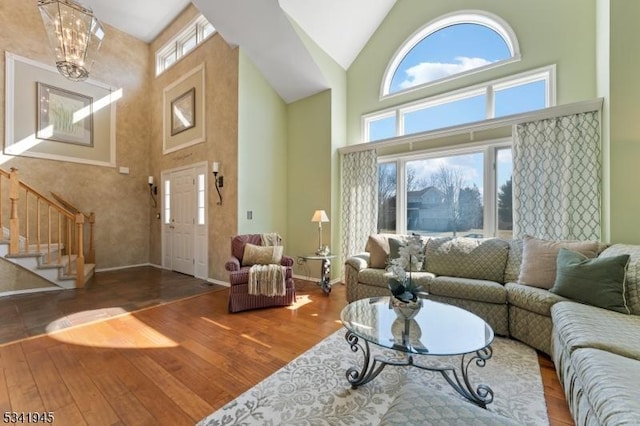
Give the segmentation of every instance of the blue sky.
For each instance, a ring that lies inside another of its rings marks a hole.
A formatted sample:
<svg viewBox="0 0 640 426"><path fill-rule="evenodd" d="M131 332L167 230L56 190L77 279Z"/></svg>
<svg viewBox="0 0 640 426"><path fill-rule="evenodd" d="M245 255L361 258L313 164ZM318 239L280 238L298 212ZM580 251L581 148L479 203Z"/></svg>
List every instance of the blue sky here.
<svg viewBox="0 0 640 426"><path fill-rule="evenodd" d="M498 33L487 27L477 24L456 24L436 31L417 44L403 59L394 75L391 85L391 92L395 92L499 61L510 58L511 54L506 43ZM404 134L416 133L483 120L489 116L486 110L487 101L485 93L424 108L404 114ZM503 88L495 91L493 116L499 117L546 107L546 82L541 80L513 87ZM418 177L430 182L430 175L439 169L441 165L462 170L468 185L476 185L482 192L483 178L483 153L478 153L409 162L408 167L416 167ZM396 136L396 123L395 116L370 122L369 139L373 141ZM500 150L497 160L497 173L498 187L511 177L512 162L510 149Z"/></svg>
<svg viewBox="0 0 640 426"><path fill-rule="evenodd" d="M500 35L490 28L477 24L456 24L441 29L431 34L420 42L407 54L398 67L391 84L391 93L401 90L489 64L498 61L510 58L511 54L507 45Z"/></svg>

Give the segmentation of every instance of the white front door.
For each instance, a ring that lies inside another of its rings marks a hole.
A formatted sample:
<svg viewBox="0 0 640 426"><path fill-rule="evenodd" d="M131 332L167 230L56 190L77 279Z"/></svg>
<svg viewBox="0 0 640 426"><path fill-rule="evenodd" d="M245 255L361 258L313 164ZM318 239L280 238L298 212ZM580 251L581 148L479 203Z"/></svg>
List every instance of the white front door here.
<svg viewBox="0 0 640 426"><path fill-rule="evenodd" d="M196 216L196 196L195 173L195 169L187 169L179 171L172 172L170 178L171 194L170 198L171 214L170 224L171 264L171 269L175 271L190 275L194 275L195 268L194 245L194 240Z"/></svg>

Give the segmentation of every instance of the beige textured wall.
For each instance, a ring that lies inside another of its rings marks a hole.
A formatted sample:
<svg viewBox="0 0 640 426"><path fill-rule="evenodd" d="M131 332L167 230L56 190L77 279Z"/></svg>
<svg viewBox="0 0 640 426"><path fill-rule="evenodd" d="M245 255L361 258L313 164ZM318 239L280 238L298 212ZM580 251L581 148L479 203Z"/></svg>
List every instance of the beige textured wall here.
<svg viewBox="0 0 640 426"><path fill-rule="evenodd" d="M130 175L118 174L118 168L96 166L23 157L10 157L0 156L0 167L7 170L11 167L17 167L23 180L43 193L55 191L84 211L95 211L97 216L96 231L96 248L97 268L108 268L148 263L149 259L149 210L147 178L148 174L151 119L148 106L150 89L149 72L150 56L149 45L105 24L106 37L91 73L91 78L123 90L123 97L117 102L116 153L116 165L130 167ZM54 57L49 47L35 0L1 0L0 6L0 81L5 82L5 61L4 52L8 51L50 65L54 65ZM4 84L0 84L1 89L0 116L5 117ZM4 120L0 120L0 138L4 147Z"/></svg>
<svg viewBox="0 0 640 426"><path fill-rule="evenodd" d="M228 273L223 269L230 252L229 243L231 237L236 234L238 225L237 217L238 147L238 49L230 47L219 34L215 34L162 74L156 78L154 68L155 59L153 52L149 58L150 91L147 97L151 114L149 167L150 173L158 180L163 170L171 170L204 161L208 161L209 213L209 277L215 280L228 281ZM163 90L201 63L205 63L206 141L165 155L162 154L163 108ZM150 51L154 52L199 13L191 4L151 45ZM150 263L161 264L161 222L154 218L159 209L151 209L149 215L152 220L150 239ZM218 198L215 192L211 164L214 160L220 162L221 173L224 177L223 204L217 205Z"/></svg>

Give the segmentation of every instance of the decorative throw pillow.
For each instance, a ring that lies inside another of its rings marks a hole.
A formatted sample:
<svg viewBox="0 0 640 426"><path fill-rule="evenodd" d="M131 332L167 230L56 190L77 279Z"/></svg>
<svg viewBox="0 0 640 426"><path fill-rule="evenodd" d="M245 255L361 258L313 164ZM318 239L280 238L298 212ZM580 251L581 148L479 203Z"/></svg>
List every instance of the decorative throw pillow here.
<svg viewBox="0 0 640 426"><path fill-rule="evenodd" d="M427 245L426 252L426 270L438 276L447 276L486 280L498 282L502 282L509 251L509 245L507 241L495 238L485 239L462 237L443 237L431 239Z"/></svg>
<svg viewBox="0 0 640 426"><path fill-rule="evenodd" d="M546 289L550 289L554 284L556 276L556 260L560 248L565 248L579 252L588 258L592 258L596 257L600 246L597 241L550 241L539 239L529 236L524 236L523 243L522 263L518 280L519 283Z"/></svg>
<svg viewBox="0 0 640 426"><path fill-rule="evenodd" d="M388 240L388 236L377 234L375 235L370 235L364 250L370 254L370 268L384 269L385 268L390 249Z"/></svg>
<svg viewBox="0 0 640 426"><path fill-rule="evenodd" d="M630 313L625 297L625 281L626 271L630 256L626 254L612 257L590 259L579 253L561 247L557 257L557 273L554 285L549 291L564 297L587 304L627 314Z"/></svg>
<svg viewBox="0 0 640 426"><path fill-rule="evenodd" d="M283 246L260 246L248 243L245 246L242 262L242 266L262 265L273 264L280 264L283 254Z"/></svg>

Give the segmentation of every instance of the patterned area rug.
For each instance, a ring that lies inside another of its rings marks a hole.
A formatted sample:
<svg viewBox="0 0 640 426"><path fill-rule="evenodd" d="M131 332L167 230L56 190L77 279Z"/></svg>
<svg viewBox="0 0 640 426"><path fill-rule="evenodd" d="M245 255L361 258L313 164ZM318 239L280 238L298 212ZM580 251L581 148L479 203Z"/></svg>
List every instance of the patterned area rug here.
<svg viewBox="0 0 640 426"><path fill-rule="evenodd" d="M339 330L254 387L198 423L201 426L234 425L376 425L400 388L408 383L421 383L424 387L424 394L427 399L431 389L438 389L459 397L440 374L415 368L387 366L379 376L369 383L354 390L350 386L345 377L345 370L363 361L361 352L353 353L344 338L345 330ZM476 385L483 383L488 385L494 390L494 400L487 408L526 425L548 425L548 420L537 356L534 350L521 343L506 339L496 338L493 344L493 356L483 368L470 367L471 382ZM372 347L373 354L383 354L390 357L396 352L381 349L377 351ZM442 362L453 359L459 365L459 358L441 357L434 362ZM432 363L435 357L420 357L420 362Z"/></svg>

